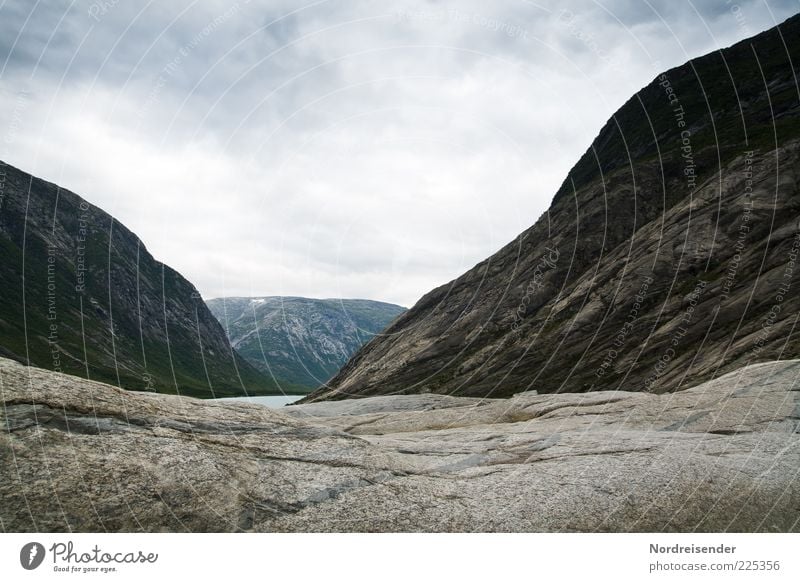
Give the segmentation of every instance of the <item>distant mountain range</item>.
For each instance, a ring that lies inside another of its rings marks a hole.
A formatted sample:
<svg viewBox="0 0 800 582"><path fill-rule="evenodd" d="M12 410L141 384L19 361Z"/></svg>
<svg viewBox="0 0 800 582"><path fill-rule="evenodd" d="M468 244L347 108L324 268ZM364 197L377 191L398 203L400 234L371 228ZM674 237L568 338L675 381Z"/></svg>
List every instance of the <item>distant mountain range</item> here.
<svg viewBox="0 0 800 582"><path fill-rule="evenodd" d="M386 394L423 392L475 396L505 396L524 391L554 392L611 389L658 392L682 389L752 363L800 356L800 262L800 15L768 31L660 74L613 115L564 181L546 214L514 241L455 280L430 292L379 336L362 348L330 383L309 397L307 401Z"/></svg>
<svg viewBox="0 0 800 582"><path fill-rule="evenodd" d="M138 237L110 215L71 192L0 162L0 294L0 354L27 364L102 381L126 388L206 397L280 393L285 388L251 366L234 352L223 330L204 303L196 288L176 271L153 258Z"/></svg>
<svg viewBox="0 0 800 582"><path fill-rule="evenodd" d="M282 382L309 387L308 392L319 386L334 375L362 345L377 335L407 309L397 305L375 301L355 299L312 299L296 297L230 297L210 300L206 302L211 312L220 321L236 351L256 368Z"/></svg>

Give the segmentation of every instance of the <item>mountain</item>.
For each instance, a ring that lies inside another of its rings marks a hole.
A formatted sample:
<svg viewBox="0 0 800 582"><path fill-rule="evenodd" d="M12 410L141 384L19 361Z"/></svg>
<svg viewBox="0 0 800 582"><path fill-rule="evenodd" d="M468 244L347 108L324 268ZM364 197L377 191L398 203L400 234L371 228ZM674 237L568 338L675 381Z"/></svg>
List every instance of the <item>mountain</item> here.
<svg viewBox="0 0 800 582"><path fill-rule="evenodd" d="M362 345L377 334L406 309L397 305L374 301L354 299L312 299L296 297L259 297L255 298L234 297L208 300L206 304L225 329L234 348L249 362L260 370L289 383L308 386L310 391L332 377Z"/></svg>
<svg viewBox="0 0 800 582"><path fill-rule="evenodd" d="M153 258L138 237L110 215L71 192L0 162L0 293L0 354L27 364L115 384L128 389L188 394L202 397L278 393L281 388L234 353L223 330L204 303L196 288L176 271Z"/></svg>
<svg viewBox="0 0 800 582"><path fill-rule="evenodd" d="M800 305L797 257L800 250L800 85L800 16L795 16L773 29L660 74L615 113L563 182L547 212L511 243L452 282L431 291L387 329L358 352L329 384L306 399L312 401L382 394L425 392L474 396L505 396L534 389L540 392L585 391L616 389L659 392L683 389L749 363L800 356L800 339L796 327Z"/></svg>

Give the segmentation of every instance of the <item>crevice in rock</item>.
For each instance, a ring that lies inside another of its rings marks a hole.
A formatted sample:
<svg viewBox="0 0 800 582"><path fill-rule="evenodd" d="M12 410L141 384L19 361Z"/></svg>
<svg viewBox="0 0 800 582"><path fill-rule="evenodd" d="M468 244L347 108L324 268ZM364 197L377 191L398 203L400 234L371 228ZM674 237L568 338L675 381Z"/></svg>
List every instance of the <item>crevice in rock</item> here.
<svg viewBox="0 0 800 582"><path fill-rule="evenodd" d="M707 410L705 411L699 411L680 421L675 422L659 430L663 431L677 431L687 426L711 413Z"/></svg>
<svg viewBox="0 0 800 582"><path fill-rule="evenodd" d="M726 429L721 428L719 429L714 429L706 431L710 434L730 436L734 435L743 434L751 434L755 431L749 430L732 428Z"/></svg>

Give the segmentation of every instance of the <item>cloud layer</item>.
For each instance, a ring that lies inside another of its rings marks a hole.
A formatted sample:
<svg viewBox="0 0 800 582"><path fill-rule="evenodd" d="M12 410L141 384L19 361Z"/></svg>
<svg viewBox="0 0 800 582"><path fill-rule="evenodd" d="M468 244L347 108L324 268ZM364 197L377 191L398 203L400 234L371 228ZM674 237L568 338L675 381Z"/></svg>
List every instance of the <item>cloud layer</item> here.
<svg viewBox="0 0 800 582"><path fill-rule="evenodd" d="M289 295L380 299L410 306L428 289L447 282L509 241L543 214L560 182L608 118L629 96L665 69L765 30L800 10L797 0L695 2L614 0L602 2L452 1L315 1L304 5L286 0L135 3L108 0L36 3L13 0L0 8L0 159L69 188L104 208L142 237L151 252L192 280L207 298L228 295Z"/></svg>

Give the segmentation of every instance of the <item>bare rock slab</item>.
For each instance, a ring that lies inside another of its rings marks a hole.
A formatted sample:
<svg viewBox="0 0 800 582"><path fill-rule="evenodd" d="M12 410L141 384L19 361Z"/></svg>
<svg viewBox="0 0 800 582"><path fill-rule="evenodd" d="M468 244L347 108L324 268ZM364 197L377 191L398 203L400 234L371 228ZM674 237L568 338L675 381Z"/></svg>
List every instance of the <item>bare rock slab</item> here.
<svg viewBox="0 0 800 582"><path fill-rule="evenodd" d="M175 396L132 393L102 384L0 360L0 525L4 531L800 531L800 360L787 360L749 366L687 390L662 395L622 391L551 395L522 394L505 401L420 395L374 398L273 409L246 403L220 403Z"/></svg>

